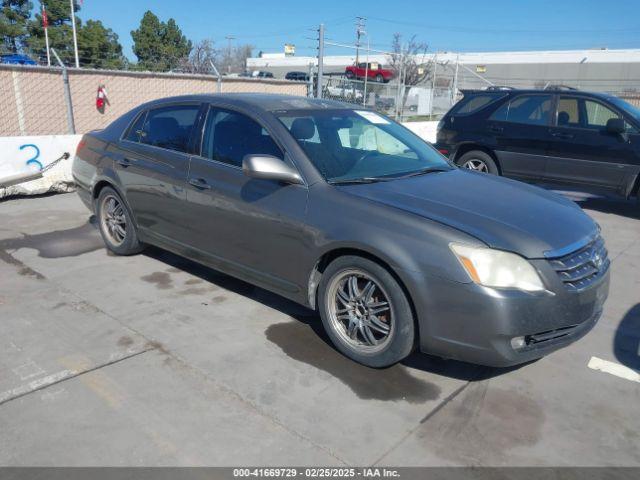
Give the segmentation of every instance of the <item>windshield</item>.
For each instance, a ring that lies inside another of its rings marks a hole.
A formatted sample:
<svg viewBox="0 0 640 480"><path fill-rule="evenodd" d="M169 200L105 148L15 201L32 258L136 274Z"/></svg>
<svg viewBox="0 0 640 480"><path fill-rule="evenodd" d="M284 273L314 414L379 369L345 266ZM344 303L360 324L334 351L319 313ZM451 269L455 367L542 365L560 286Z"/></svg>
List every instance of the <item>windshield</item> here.
<svg viewBox="0 0 640 480"><path fill-rule="evenodd" d="M632 116L636 121L640 122L640 110L638 107L634 106L618 97L614 96L607 98L615 105L619 108L623 110L628 114Z"/></svg>
<svg viewBox="0 0 640 480"><path fill-rule="evenodd" d="M326 180L335 183L363 180L371 181L391 179L422 172L448 170L453 168L446 159L428 144L400 125L372 111L342 109L326 110L294 110L275 113Z"/></svg>

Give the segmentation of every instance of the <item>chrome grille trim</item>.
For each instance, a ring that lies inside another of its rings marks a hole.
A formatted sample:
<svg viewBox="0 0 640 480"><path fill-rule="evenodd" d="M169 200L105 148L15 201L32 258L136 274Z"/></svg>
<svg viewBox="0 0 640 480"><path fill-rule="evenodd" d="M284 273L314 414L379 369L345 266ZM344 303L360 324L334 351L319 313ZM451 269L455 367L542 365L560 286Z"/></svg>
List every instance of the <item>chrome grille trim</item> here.
<svg viewBox="0 0 640 480"><path fill-rule="evenodd" d="M549 263L556 272L561 280L569 290L576 291L580 291L588 287L605 273L609 269L610 262L603 238L599 235L594 241L578 250L561 257L549 259Z"/></svg>

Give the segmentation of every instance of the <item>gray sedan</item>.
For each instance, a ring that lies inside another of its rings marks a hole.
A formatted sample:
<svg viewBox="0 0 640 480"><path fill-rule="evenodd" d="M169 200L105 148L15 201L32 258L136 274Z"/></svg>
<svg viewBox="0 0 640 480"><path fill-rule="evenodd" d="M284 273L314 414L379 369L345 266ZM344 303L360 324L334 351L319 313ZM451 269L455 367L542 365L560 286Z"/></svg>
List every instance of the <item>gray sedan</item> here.
<svg viewBox="0 0 640 480"><path fill-rule="evenodd" d="M339 102L256 94L226 94L168 98L144 104L119 118L106 129L86 134L79 145L72 169L80 197L97 216L106 247L116 254L128 255L140 252L147 244L156 245L279 294L318 311L328 334L337 349L359 363L380 368L402 360L416 348L433 355L498 366L517 364L543 356L584 336L597 322L609 289L609 259L597 225L572 202L536 187L455 167L419 137L382 115Z"/></svg>

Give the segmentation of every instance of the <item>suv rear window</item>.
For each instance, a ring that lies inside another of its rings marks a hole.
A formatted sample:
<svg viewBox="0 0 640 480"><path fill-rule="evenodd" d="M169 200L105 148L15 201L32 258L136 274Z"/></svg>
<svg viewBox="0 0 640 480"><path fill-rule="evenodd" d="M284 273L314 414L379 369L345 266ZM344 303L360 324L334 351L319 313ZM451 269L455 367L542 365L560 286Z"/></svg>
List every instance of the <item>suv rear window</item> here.
<svg viewBox="0 0 640 480"><path fill-rule="evenodd" d="M494 112L490 118L491 120L536 125L547 125L550 121L552 102L552 95L531 94L533 95L519 95L503 105Z"/></svg>
<svg viewBox="0 0 640 480"><path fill-rule="evenodd" d="M498 95L480 94L478 95L465 96L456 106L453 112L457 115L466 115L473 114L491 103L503 97L503 95Z"/></svg>

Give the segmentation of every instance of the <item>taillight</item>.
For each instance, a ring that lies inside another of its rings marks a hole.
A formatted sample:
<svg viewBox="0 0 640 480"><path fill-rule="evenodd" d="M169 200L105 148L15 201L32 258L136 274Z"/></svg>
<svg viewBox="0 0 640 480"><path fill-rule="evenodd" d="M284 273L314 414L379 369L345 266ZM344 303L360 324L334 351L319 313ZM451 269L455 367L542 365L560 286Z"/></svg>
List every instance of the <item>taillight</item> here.
<svg viewBox="0 0 640 480"><path fill-rule="evenodd" d="M441 153L443 155L448 156L449 154L449 150L447 149L438 149L439 153Z"/></svg>
<svg viewBox="0 0 640 480"><path fill-rule="evenodd" d="M84 140L80 140L77 146L75 154L78 155L81 149L83 149L86 143L86 141Z"/></svg>

